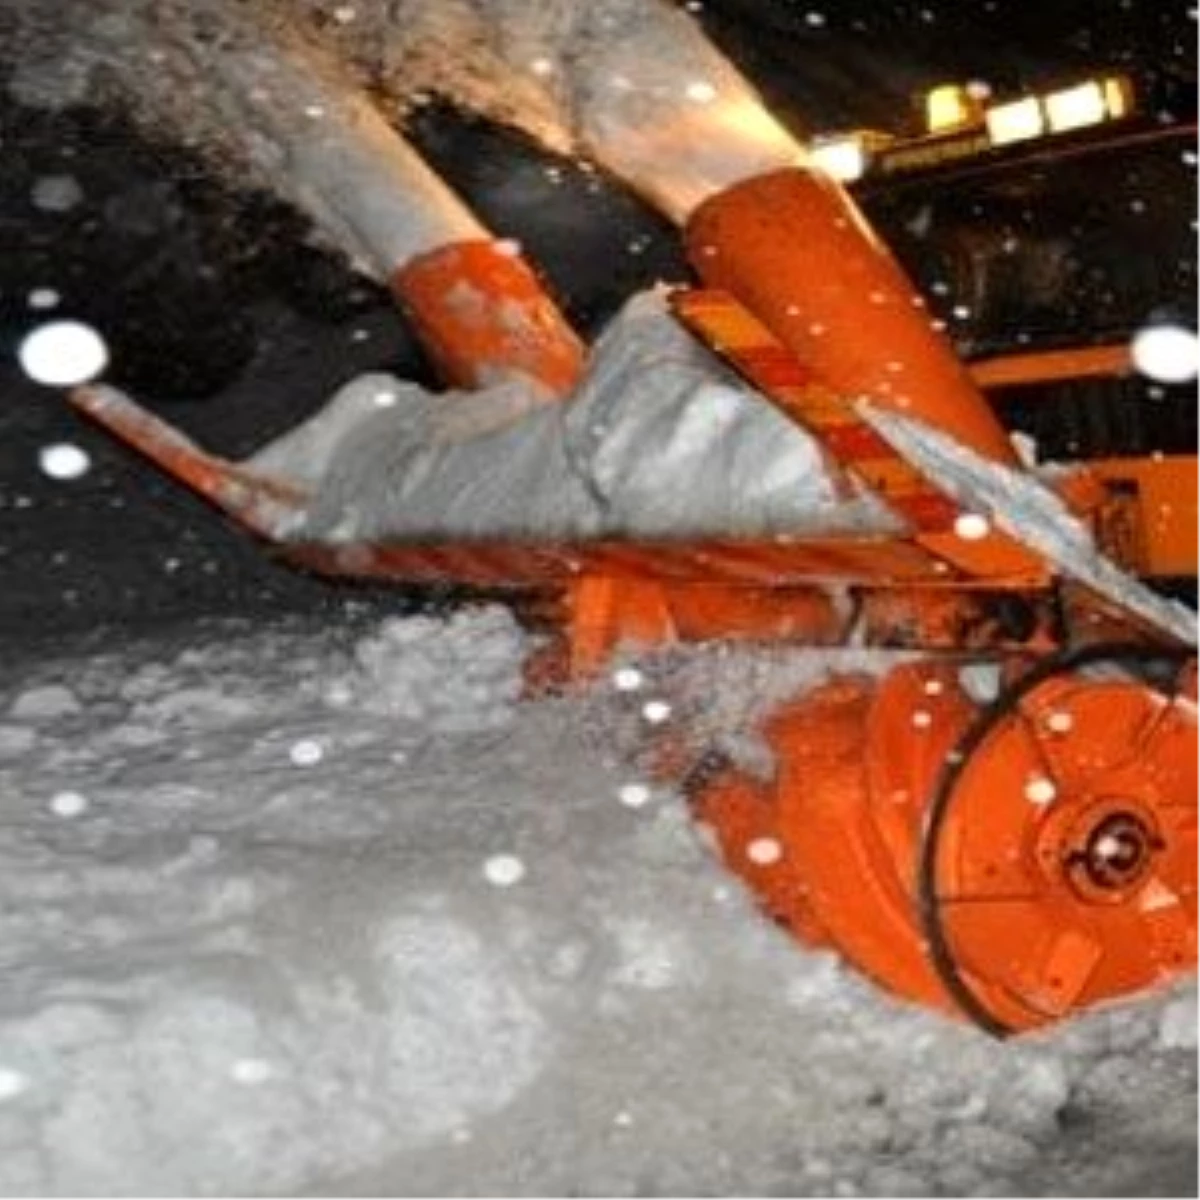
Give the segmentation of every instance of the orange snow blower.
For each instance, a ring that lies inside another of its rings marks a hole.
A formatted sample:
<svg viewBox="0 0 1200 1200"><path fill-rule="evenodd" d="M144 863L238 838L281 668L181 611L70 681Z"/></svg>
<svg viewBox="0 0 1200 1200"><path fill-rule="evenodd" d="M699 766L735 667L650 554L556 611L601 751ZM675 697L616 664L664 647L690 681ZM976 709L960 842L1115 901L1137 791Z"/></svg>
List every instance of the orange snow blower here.
<svg viewBox="0 0 1200 1200"><path fill-rule="evenodd" d="M567 668L576 677L596 671L619 645L722 638L818 646L879 646L912 652L885 676L843 675L797 697L773 715L765 731L777 762L771 778L757 778L714 756L676 765L729 863L773 916L807 942L833 948L894 993L968 1018L996 1035L1025 1030L1148 988L1192 969L1196 961L1196 682L1193 621L1139 580L1164 559L1195 574L1195 460L1140 461L1063 474L1050 524L1035 499L1050 494L1018 464L1008 437L968 371L932 327L920 297L845 192L825 176L797 167L746 180L708 199L689 219L685 243L704 288L674 294L676 316L777 408L819 440L835 466L868 486L904 522L905 534L657 541L278 544L288 561L330 575L499 587L560 621ZM211 457L112 389L79 388L72 402L265 537L304 490ZM566 392L572 382L559 326L532 322L520 349L523 365L546 358L534 375ZM504 284L487 263L477 330L435 351L461 378L465 361L484 353ZM1172 512L1147 512L1138 497L1171 488ZM440 279L425 308L456 292L455 280ZM442 340L472 318L460 308L456 321L436 322ZM1038 359L1022 356L1022 378L1038 377ZM475 271L470 254L439 267ZM1048 377L1065 369L1061 355L1045 364Z"/></svg>

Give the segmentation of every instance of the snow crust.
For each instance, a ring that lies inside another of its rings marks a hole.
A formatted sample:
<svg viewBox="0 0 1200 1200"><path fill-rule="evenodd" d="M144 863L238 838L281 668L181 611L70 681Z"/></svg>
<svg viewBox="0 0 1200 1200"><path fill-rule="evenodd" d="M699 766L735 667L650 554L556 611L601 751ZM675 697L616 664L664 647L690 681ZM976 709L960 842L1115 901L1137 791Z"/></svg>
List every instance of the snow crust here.
<svg viewBox="0 0 1200 1200"><path fill-rule="evenodd" d="M674 320L660 291L634 296L596 344L586 380L564 404L546 406L534 390L517 382L470 393L433 394L385 375L367 375L345 386L316 417L265 448L245 464L252 469L301 481L316 492L302 523L279 531L289 537L341 541L412 537L539 537L754 535L896 531L901 526L873 496L851 487L830 465L816 442L728 372Z"/></svg>
<svg viewBox="0 0 1200 1200"><path fill-rule="evenodd" d="M756 703L864 659L712 649L619 666L640 673L636 690L606 680L584 695L518 704L518 652L531 644L504 610L476 609L441 619L348 620L344 627L211 625L71 658L11 665L0 679L0 707L10 738L0 775L0 1194L778 1194L791 1195L1184 1194L1195 1186L1194 989L1120 1008L1032 1039L1002 1046L950 1021L894 1003L826 955L803 952L763 919L715 862L677 794L648 778L645 703L659 700L686 724L714 697L703 736L736 733ZM631 808L620 796L634 782L648 786L648 801ZM292 757L300 742L319 743L321 755ZM66 792L87 802L55 807Z"/></svg>

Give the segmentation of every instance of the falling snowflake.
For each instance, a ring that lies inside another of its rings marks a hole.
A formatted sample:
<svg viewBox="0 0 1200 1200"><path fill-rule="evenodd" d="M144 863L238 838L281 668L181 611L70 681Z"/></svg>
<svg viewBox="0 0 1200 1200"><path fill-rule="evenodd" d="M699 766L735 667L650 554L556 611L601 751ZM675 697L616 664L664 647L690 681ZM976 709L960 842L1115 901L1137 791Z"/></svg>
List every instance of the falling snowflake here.
<svg viewBox="0 0 1200 1200"><path fill-rule="evenodd" d="M1025 798L1031 803L1038 806L1043 806L1050 803L1056 797L1057 791L1054 781L1044 776L1033 776L1027 782L1024 789Z"/></svg>
<svg viewBox="0 0 1200 1200"><path fill-rule="evenodd" d="M29 1082L26 1076L21 1072L11 1068L0 1067L0 1102L12 1099L27 1090Z"/></svg>
<svg viewBox="0 0 1200 1200"><path fill-rule="evenodd" d="M84 198L83 190L77 180L71 175L52 175L38 179L33 186L30 197L34 207L44 212L65 213L76 207Z"/></svg>
<svg viewBox="0 0 1200 1200"><path fill-rule="evenodd" d="M79 478L87 473L91 465L91 460L87 453L79 447L68 443L61 443L41 448L38 458L39 465L44 474L53 479L60 480L71 480Z"/></svg>
<svg viewBox="0 0 1200 1200"><path fill-rule="evenodd" d="M622 805L634 809L643 807L650 801L652 794L651 790L647 785L640 783L629 783L622 786L617 793Z"/></svg>
<svg viewBox="0 0 1200 1200"><path fill-rule="evenodd" d="M292 745L289 750L289 758L294 765L301 767L306 767L314 765L321 761L324 756L324 750L320 742L314 739L301 739Z"/></svg>
<svg viewBox="0 0 1200 1200"><path fill-rule="evenodd" d="M69 819L82 815L90 805L86 797L76 791L62 791L54 795L49 802L49 808L56 815L65 819Z"/></svg>
<svg viewBox="0 0 1200 1200"><path fill-rule="evenodd" d="M514 855L500 854L488 858L483 866L483 874L487 881L497 887L509 887L518 883L525 877L526 869L522 861Z"/></svg>
<svg viewBox="0 0 1200 1200"><path fill-rule="evenodd" d="M977 541L986 538L991 531L991 523L986 516L976 513L962 513L956 517L953 528L956 536L965 541Z"/></svg>
<svg viewBox="0 0 1200 1200"><path fill-rule="evenodd" d="M28 378L46 386L67 387L85 383L97 377L108 364L109 356L105 342L95 330L79 321L53 321L35 329L25 337L18 350L18 359Z"/></svg>
<svg viewBox="0 0 1200 1200"><path fill-rule="evenodd" d="M253 1058L246 1058L235 1061L230 1068L230 1074L236 1082L249 1086L255 1086L267 1082L274 1073L272 1065L263 1059Z"/></svg>
<svg viewBox="0 0 1200 1200"><path fill-rule="evenodd" d="M1057 734L1064 734L1070 732L1074 723L1072 714L1064 710L1057 710L1049 714L1046 720L1046 725L1049 730Z"/></svg>
<svg viewBox="0 0 1200 1200"><path fill-rule="evenodd" d="M1148 325L1134 335L1130 349L1134 366L1142 375L1162 383L1184 383L1196 378L1200 370L1200 343L1194 330L1178 324L1163 323Z"/></svg>
<svg viewBox="0 0 1200 1200"><path fill-rule="evenodd" d="M644 675L637 667L623 667L616 670L612 677L614 686L618 691L627 692L639 690L644 685Z"/></svg>

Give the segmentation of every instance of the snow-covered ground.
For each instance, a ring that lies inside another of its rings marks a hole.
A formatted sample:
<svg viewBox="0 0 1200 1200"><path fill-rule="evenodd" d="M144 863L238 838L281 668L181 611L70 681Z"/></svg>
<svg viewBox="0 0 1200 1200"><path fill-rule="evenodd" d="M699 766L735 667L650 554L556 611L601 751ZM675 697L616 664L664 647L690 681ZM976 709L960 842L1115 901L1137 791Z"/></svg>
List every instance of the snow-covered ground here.
<svg viewBox="0 0 1200 1200"><path fill-rule="evenodd" d="M803 952L765 921L715 862L678 796L643 777L646 703L661 699L682 715L696 704L702 678L725 698L707 733L745 721L751 700L812 670L784 660L707 659L616 676L577 696L518 703L520 660L529 643L502 609L475 609L442 619L348 617L341 626L219 624L13 665L0 676L0 1194L517 1193L600 1194L1187 1194L1195 1188L1195 991L1151 999L1022 1042L999 1045L962 1026L894 1003L826 956Z"/></svg>

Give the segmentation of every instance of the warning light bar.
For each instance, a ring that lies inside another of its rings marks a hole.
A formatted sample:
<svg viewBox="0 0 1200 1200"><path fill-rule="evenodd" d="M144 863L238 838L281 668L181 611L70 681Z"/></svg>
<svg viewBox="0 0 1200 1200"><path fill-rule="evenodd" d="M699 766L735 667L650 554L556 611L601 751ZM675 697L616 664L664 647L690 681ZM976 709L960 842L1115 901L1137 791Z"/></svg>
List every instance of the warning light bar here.
<svg viewBox="0 0 1200 1200"><path fill-rule="evenodd" d="M977 126L981 123L983 114L983 100L988 92L986 85L971 83L967 84L943 84L929 90L924 96L924 105L926 129L931 134L944 134Z"/></svg>
<svg viewBox="0 0 1200 1200"><path fill-rule="evenodd" d="M926 133L916 137L897 138L877 130L866 129L816 136L807 147L811 163L842 183L852 183L866 175L907 173L952 161L972 158L994 149L1087 128L1134 114L1136 106L1132 83L1126 75L1096 76L1068 87L989 103L989 89L985 83L941 84L922 95Z"/></svg>
<svg viewBox="0 0 1200 1200"><path fill-rule="evenodd" d="M1123 75L1090 79L1066 88L989 106L983 114L992 144L1000 145L1050 134L1067 132L1129 115L1133 109L1133 92L1129 79Z"/></svg>
<svg viewBox="0 0 1200 1200"><path fill-rule="evenodd" d="M994 145L1003 145L1040 136L1046 131L1046 120L1039 98L1032 96L1023 99L991 106L986 110L985 121L990 141Z"/></svg>

